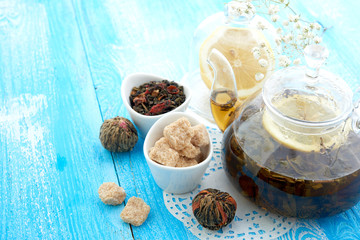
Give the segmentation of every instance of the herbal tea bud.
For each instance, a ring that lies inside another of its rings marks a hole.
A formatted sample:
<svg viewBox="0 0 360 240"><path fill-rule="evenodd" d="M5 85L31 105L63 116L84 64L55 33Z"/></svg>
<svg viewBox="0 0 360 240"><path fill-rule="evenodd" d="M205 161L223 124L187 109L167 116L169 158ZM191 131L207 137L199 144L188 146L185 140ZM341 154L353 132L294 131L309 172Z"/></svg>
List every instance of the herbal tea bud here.
<svg viewBox="0 0 360 240"><path fill-rule="evenodd" d="M112 152L124 152L132 150L138 140L138 136L137 131L132 123L128 119L121 117L116 117L114 118L105 120L100 129L100 134L99 138L104 148Z"/></svg>

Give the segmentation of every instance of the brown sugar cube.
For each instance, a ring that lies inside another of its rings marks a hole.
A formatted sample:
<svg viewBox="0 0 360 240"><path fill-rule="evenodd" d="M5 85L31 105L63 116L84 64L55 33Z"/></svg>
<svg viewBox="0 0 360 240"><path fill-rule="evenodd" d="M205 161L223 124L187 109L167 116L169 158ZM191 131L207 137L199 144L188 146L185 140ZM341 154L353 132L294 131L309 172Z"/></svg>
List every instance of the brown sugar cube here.
<svg viewBox="0 0 360 240"><path fill-rule="evenodd" d="M198 163L202 162L205 158L203 152L202 152L194 158Z"/></svg>
<svg viewBox="0 0 360 240"><path fill-rule="evenodd" d="M100 198L102 202L108 205L117 205L121 204L124 200L126 196L125 190L121 187L116 184L117 183L111 182L105 182L99 187L98 192Z"/></svg>
<svg viewBox="0 0 360 240"><path fill-rule="evenodd" d="M141 198L135 197L131 197L128 201L125 207L121 213L120 216L123 221L127 223L129 223L135 226L139 226L142 225L147 218L150 211L150 206L147 205Z"/></svg>
<svg viewBox="0 0 360 240"><path fill-rule="evenodd" d="M208 131L207 131L205 126L203 124L199 124L191 128L194 130L194 135L192 139L191 138L191 142L193 145L201 147L209 144L210 143Z"/></svg>
<svg viewBox="0 0 360 240"><path fill-rule="evenodd" d="M176 165L176 167L187 167L197 165L198 163L196 159L190 159L183 156L182 155Z"/></svg>
<svg viewBox="0 0 360 240"><path fill-rule="evenodd" d="M176 150L180 150L184 148L188 145L189 145L191 140L194 135L194 131L191 127L191 125L187 118L183 117L165 127L163 133L172 148Z"/></svg>
<svg viewBox="0 0 360 240"><path fill-rule="evenodd" d="M200 148L198 147L196 147L190 143L190 144L186 146L186 147L181 150L178 151L180 155L184 156L188 158L197 158L201 153Z"/></svg>
<svg viewBox="0 0 360 240"><path fill-rule="evenodd" d="M161 137L160 139L156 141L154 147L163 148L171 148L169 143L167 139L165 137Z"/></svg>
<svg viewBox="0 0 360 240"><path fill-rule="evenodd" d="M149 154L150 159L163 165L175 167L177 162L179 159L179 155L177 151L173 150L167 142L167 140L163 137L156 142L154 147L150 149Z"/></svg>

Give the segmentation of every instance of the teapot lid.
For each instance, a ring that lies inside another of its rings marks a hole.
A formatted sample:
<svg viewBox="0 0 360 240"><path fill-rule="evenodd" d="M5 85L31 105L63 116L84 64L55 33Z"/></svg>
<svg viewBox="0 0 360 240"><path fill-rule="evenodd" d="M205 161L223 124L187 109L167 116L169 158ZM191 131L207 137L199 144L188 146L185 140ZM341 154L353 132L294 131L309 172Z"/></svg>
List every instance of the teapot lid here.
<svg viewBox="0 0 360 240"><path fill-rule="evenodd" d="M353 92L344 80L332 73L321 68L329 53L326 47L319 45L310 45L305 48L304 53L307 66L301 66L285 68L274 73L265 83L263 89L263 95L264 101L268 109L274 114L280 117L287 117L288 120L298 123L305 122L308 124L325 125L336 123L345 119L351 114L353 108L352 103Z"/></svg>

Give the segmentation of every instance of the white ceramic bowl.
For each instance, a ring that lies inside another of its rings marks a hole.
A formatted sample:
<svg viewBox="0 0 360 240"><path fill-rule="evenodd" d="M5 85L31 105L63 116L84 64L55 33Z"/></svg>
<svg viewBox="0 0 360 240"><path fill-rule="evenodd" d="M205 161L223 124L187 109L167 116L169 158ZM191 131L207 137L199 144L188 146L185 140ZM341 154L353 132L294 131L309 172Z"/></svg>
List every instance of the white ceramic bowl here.
<svg viewBox="0 0 360 240"><path fill-rule="evenodd" d="M129 75L123 80L121 88L121 94L123 102L126 108L129 113L132 120L138 129L141 137L145 137L151 126L159 119L163 116L172 112L182 112L186 110L189 104L191 97L191 92L189 88L185 85L181 84L184 88L184 93L186 97L186 101L176 108L171 111L170 112L154 116L149 116L143 115L137 112L131 108L129 97L131 91L133 87L137 87L147 82L154 81L160 81L166 79L162 77L150 74L142 73L135 73L130 75Z"/></svg>
<svg viewBox="0 0 360 240"><path fill-rule="evenodd" d="M150 159L148 152L149 153L150 148L154 146L156 141L162 137L163 137L163 130L166 126L180 118L185 117L188 119L192 126L194 126L200 123L194 115L189 113L173 112L165 115L152 126L147 135L144 142L143 149L146 160L155 181L160 188L169 193L180 194L189 192L195 189L198 185L211 160L213 151L213 146L211 140L209 146L206 150L207 152L206 159L197 165L186 167L171 167L162 165Z"/></svg>

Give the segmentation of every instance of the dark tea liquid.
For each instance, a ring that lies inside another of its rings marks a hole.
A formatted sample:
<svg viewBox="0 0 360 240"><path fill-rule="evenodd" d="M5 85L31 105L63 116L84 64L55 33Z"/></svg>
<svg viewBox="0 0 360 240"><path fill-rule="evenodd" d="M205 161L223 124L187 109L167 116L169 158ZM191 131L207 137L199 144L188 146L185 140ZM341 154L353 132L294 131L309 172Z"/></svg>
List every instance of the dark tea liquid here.
<svg viewBox="0 0 360 240"><path fill-rule="evenodd" d="M234 184L240 191L244 195L260 206L268 210L285 216L305 218L318 218L333 215L349 209L360 200L360 139L353 131L348 132L346 143L335 149L319 147L320 151L304 152L290 148L279 143L262 127L262 113L258 112L243 118L235 136L233 125L224 132L223 147L223 160L226 172Z"/></svg>

